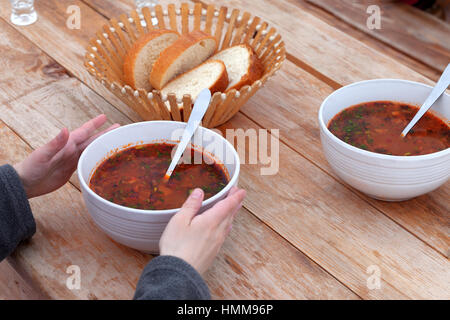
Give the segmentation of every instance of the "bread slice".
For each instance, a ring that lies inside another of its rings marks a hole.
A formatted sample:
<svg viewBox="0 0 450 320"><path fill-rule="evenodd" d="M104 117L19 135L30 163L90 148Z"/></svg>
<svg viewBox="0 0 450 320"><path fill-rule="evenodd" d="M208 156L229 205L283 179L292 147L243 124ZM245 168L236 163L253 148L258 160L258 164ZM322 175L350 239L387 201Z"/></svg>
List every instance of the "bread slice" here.
<svg viewBox="0 0 450 320"><path fill-rule="evenodd" d="M203 88L208 88L212 94L216 92L222 92L228 87L228 75L224 62L217 60L208 60L202 64L170 81L161 91L162 95L167 95L174 92L178 100L182 98L184 94L190 94L193 100L195 100Z"/></svg>
<svg viewBox="0 0 450 320"><path fill-rule="evenodd" d="M223 50L211 57L211 59L219 60L223 61L227 69L229 80L229 85L226 90L236 89L237 90L246 85L250 85L255 81L261 78L263 74L263 67L261 63L251 47L245 44L242 44L233 46Z"/></svg>
<svg viewBox="0 0 450 320"><path fill-rule="evenodd" d="M201 31L196 31L182 36L170 46L163 50L154 64L150 76L150 82L153 87L160 90L162 88L170 81L179 75L199 65L207 59L216 51L217 45L215 38Z"/></svg>
<svg viewBox="0 0 450 320"><path fill-rule="evenodd" d="M154 63L159 56L160 52L169 46L179 38L179 34L176 31L160 29L149 32L138 39L128 51L124 59L123 70L123 81L135 89L141 88L150 91L152 88L149 82L149 78L152 67Z"/></svg>

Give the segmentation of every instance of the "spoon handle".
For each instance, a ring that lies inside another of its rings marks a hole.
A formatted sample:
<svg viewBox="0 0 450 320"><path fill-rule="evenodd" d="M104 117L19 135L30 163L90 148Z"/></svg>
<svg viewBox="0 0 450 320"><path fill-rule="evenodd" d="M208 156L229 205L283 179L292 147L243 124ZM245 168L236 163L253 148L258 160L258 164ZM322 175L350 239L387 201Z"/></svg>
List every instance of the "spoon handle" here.
<svg viewBox="0 0 450 320"><path fill-rule="evenodd" d="M444 71L436 85L433 89L428 97L419 110L407 126L406 126L401 135L404 138L411 129L430 108L435 102L444 92L450 84L450 63Z"/></svg>
<svg viewBox="0 0 450 320"><path fill-rule="evenodd" d="M168 180L173 172L187 146L200 123L208 108L211 97L211 93L209 89L203 89L198 96L196 100L192 111L187 124L185 128L181 139L178 145L169 167L166 173L164 178Z"/></svg>

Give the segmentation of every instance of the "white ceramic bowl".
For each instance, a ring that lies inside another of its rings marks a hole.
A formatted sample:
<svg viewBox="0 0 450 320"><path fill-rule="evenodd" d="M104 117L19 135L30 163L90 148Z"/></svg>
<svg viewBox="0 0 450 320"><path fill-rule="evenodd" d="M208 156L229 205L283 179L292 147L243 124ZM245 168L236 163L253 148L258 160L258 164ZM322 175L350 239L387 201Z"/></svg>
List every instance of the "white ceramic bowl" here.
<svg viewBox="0 0 450 320"><path fill-rule="evenodd" d="M168 222L179 209L165 210L143 210L130 208L118 205L104 199L92 191L88 186L91 177L98 165L110 155L119 149L134 145L161 142L176 143L180 138L186 123L170 121L151 121L137 123L121 127L103 135L90 144L81 155L78 165L78 174L85 203L93 219L100 228L115 241L138 250L150 253L159 253L159 240ZM232 186L237 185L240 167L239 157L232 145L225 139L214 131L201 127L195 132L193 147L197 149L202 149L198 146L204 146L203 150L219 163L223 164L227 171L230 179L226 187L217 194L203 202L201 212L211 207L217 202L225 197Z"/></svg>
<svg viewBox="0 0 450 320"><path fill-rule="evenodd" d="M330 165L340 178L353 187L374 198L390 201L403 201L427 193L441 186L450 178L450 147L442 151L426 155L416 156L395 156L379 154L354 147L342 141L332 134L327 128L329 121L337 114L345 108L364 102L380 100L387 100L398 101L420 106L429 94L432 88L427 85L410 81L389 79L381 79L358 82L344 87L334 92L324 100L319 111L319 121L321 140L325 155ZM450 119L450 98L449 94L444 94L431 109L434 114L445 120Z"/></svg>

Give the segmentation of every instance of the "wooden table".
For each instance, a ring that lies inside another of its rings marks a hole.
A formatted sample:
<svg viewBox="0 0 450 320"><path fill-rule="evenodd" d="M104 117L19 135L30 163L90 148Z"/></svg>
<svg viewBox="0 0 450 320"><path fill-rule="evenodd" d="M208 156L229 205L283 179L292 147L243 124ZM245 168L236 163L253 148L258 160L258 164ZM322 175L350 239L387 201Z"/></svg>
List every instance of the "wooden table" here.
<svg viewBox="0 0 450 320"><path fill-rule="evenodd" d="M450 183L431 193L406 202L390 203L373 200L344 184L337 178L324 158L319 139L317 112L322 100L335 89L358 80L390 77L433 83L450 59L450 26L440 21L394 3L382 9L389 15L385 28L374 33L364 28L365 7L348 0L345 6L336 6L334 1L296 0L215 0L215 4L248 10L273 24L282 35L287 47L288 57L282 68L243 108L234 118L220 128L280 129L280 170L276 176L260 176L261 165L242 165L240 184L249 193L232 231L215 263L205 276L214 298L285 299L345 299L450 298L449 228ZM106 113L111 123L127 124L141 119L87 73L82 62L88 41L107 19L131 10L132 0L38 0L35 5L40 19L31 26L17 27L10 24L8 3L2 0L0 16L0 164L17 162L55 135L63 126L73 129L100 113ZM0 298L98 299L131 299L142 269L151 257L113 242L96 227L89 215L81 197L78 180L74 175L68 184L54 193L30 201L37 223L37 234L0 265ZM66 27L68 5L77 5L81 10L81 30L71 30ZM69 290L66 285L69 265L79 265L81 272L81 289ZM382 287L373 289L369 284L374 271L378 269ZM415 31L411 19L422 21L420 31ZM398 25L392 23L392 15L401 15Z"/></svg>

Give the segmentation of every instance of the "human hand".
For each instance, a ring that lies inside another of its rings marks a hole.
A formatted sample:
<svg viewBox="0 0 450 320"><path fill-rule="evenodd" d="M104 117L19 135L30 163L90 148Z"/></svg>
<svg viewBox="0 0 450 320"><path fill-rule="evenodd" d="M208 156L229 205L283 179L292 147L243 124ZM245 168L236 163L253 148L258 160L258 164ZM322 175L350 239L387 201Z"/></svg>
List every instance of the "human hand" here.
<svg viewBox="0 0 450 320"><path fill-rule="evenodd" d="M101 115L84 124L83 126L69 133L67 128L62 129L58 136L45 145L35 150L25 159L14 167L22 181L26 193L28 198L39 196L53 191L64 185L70 178L76 169L79 157L84 149L95 139L99 136L121 125L115 124L103 131L94 135L97 129L101 127L107 120L106 115Z"/></svg>
<svg viewBox="0 0 450 320"><path fill-rule="evenodd" d="M246 194L244 190L232 187L226 199L221 200L210 209L199 215L197 215L203 200L204 194L201 189L195 189L188 198L179 212L172 217L163 234L160 241L160 254L175 256L182 259L187 262L192 266L200 273L204 273L210 266L217 255L226 237L231 230L232 222L236 214L242 206L242 202Z"/></svg>

